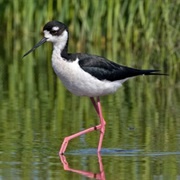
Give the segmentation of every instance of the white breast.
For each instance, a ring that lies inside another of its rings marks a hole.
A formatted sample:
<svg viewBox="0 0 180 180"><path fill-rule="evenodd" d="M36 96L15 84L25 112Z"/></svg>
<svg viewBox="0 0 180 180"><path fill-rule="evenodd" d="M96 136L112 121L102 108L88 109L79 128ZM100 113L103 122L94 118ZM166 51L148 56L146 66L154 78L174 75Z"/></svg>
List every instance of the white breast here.
<svg viewBox="0 0 180 180"><path fill-rule="evenodd" d="M60 57L58 53L54 50L53 52L52 59L52 66L55 72L62 82L67 89L72 93L78 96L83 96L94 97L101 96L112 93L116 91L118 87L120 87L123 81L115 81L113 82L105 80L103 81L99 80L83 70L79 65L78 60L77 58L75 61L67 61Z"/></svg>

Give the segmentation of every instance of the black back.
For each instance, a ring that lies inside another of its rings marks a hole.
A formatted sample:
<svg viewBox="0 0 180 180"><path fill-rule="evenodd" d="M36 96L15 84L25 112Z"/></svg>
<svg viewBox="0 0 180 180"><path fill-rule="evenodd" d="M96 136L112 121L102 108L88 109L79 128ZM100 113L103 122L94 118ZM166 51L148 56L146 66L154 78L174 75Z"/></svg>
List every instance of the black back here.
<svg viewBox="0 0 180 180"><path fill-rule="evenodd" d="M159 73L153 73L159 71L157 70L141 70L120 65L102 57L94 55L82 54L77 54L73 56L75 56L79 58L79 64L82 69L90 74L100 80L107 80L112 81L121 80L132 77L140 75L162 75Z"/></svg>

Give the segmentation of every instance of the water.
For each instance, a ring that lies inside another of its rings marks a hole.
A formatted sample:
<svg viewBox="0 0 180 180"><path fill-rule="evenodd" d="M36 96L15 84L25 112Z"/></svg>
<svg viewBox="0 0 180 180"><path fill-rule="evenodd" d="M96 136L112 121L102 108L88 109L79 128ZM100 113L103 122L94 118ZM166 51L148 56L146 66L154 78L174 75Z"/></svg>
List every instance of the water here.
<svg viewBox="0 0 180 180"><path fill-rule="evenodd" d="M137 101L128 103L123 96L127 87L118 91L117 95L101 98L105 117L107 124L106 133L104 139L101 157L97 155L96 150L99 136L99 132L93 132L85 136L75 139L70 142L65 155L66 160L69 165L64 171L63 164L58 155L59 148L64 137L83 129L89 127L98 123L98 119L92 106L88 98L82 98L76 97L67 92L64 93L64 101L57 101L58 97L51 102L49 93L44 93L42 100L37 94L29 98L21 94L16 94L11 97L6 91L2 93L0 117L1 115L1 129L0 133L1 141L1 164L0 179L82 179L87 175L93 177L97 176L106 179L180 179L180 135L179 114L177 105L179 101L174 101L174 105L170 104L163 104L166 100L160 97L158 102L156 95L157 88L151 88L153 97L145 102ZM160 94L166 93L166 88ZM136 82L140 86L140 82Z"/></svg>

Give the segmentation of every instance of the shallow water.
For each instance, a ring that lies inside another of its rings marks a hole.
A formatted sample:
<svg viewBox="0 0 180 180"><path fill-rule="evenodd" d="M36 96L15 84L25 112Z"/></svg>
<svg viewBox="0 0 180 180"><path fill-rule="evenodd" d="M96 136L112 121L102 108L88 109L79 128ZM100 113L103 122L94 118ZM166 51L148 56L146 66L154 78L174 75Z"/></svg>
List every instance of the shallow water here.
<svg viewBox="0 0 180 180"><path fill-rule="evenodd" d="M1 129L0 133L1 141L1 168L0 179L7 179L81 179L85 176L95 177L104 179L180 179L180 135L179 114L177 106L172 107L167 104L166 109L162 109L161 99L155 107L146 105L150 103L149 101L145 102L131 102L131 105L123 101L119 96L124 93L124 89L118 91L117 95L101 98L105 118L107 122L106 130L101 155L97 155L96 150L99 136L99 132L93 132L75 139L70 142L65 155L66 160L61 162L58 152L63 139L66 136L88 127L98 124L98 119L93 108L88 98L77 98L66 91L66 95L65 102L49 101L49 95L45 93L43 99L33 97L34 100L28 105L24 105L22 95L15 95L10 98L10 94L4 93L1 105L0 115L1 117ZM62 163L68 162L69 166L64 169ZM64 102L64 110L58 110ZM155 89L151 89L153 94ZM133 103L137 104L134 107Z"/></svg>

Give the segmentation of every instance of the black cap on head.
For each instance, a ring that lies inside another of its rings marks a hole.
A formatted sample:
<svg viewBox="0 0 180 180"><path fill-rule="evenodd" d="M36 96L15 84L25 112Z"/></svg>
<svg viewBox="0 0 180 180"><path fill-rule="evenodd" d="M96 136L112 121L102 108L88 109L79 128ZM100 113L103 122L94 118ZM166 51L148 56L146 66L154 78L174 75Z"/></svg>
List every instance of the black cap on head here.
<svg viewBox="0 0 180 180"><path fill-rule="evenodd" d="M69 31L68 30L68 29L66 25L58 21L51 21L46 24L45 25L43 28L43 32L45 30L49 31L52 35L59 35L65 30Z"/></svg>

